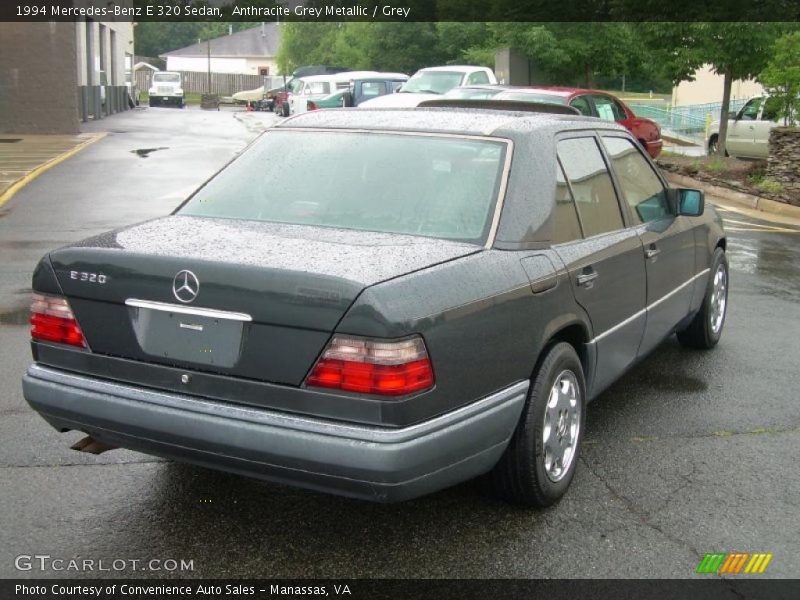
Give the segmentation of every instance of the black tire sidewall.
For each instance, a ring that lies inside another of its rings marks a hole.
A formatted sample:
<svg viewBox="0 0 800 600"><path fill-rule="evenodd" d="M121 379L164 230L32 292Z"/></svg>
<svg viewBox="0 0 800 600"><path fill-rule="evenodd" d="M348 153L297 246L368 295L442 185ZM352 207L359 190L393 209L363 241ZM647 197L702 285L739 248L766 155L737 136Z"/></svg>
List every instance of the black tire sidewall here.
<svg viewBox="0 0 800 600"><path fill-rule="evenodd" d="M570 484L576 469L585 428L586 412L586 386L581 362L573 347L566 343L558 343L551 347L534 375L526 409L524 430L525 442L531 461L535 483L543 504L552 504L563 496ZM579 387L580 423L575 455L567 472L563 478L556 482L551 481L547 475L544 465L544 443L542 438L544 425L544 415L550 392L557 376L565 370L569 370L574 374Z"/></svg>
<svg viewBox="0 0 800 600"><path fill-rule="evenodd" d="M708 344L711 347L717 344L720 339L726 323L728 310L728 294L730 286L730 281L728 263L725 253L721 248L717 248L713 256L705 295L703 303L702 317L704 321L703 327ZM726 282L726 299L725 312L723 316L723 320L718 332L714 332L710 324L711 298L713 292L714 280L715 276L720 265L724 266Z"/></svg>

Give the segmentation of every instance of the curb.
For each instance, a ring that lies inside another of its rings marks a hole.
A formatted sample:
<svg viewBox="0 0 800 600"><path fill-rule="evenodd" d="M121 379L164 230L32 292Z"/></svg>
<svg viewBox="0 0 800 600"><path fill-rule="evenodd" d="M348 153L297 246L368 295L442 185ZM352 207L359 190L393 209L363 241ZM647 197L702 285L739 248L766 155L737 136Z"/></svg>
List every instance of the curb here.
<svg viewBox="0 0 800 600"><path fill-rule="evenodd" d="M104 138L108 134L105 132L92 134L92 137L35 168L16 181L3 192L0 196L0 208L14 196L17 192L44 172L71 157L90 145Z"/></svg>
<svg viewBox="0 0 800 600"><path fill-rule="evenodd" d="M709 194L720 196L734 203L744 207L763 212L800 219L800 207L777 201L697 180L687 176L669 172L663 172L669 182L679 186L699 189Z"/></svg>

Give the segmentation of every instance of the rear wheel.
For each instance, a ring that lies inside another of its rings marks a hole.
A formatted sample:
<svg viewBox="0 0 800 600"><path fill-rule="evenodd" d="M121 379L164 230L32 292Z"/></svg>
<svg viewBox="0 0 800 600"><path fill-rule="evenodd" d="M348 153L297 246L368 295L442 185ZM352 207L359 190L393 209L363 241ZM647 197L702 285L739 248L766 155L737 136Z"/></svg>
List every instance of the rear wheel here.
<svg viewBox="0 0 800 600"><path fill-rule="evenodd" d="M284 102L282 105L281 110L281 115L284 117L289 117L290 115L290 106L288 102Z"/></svg>
<svg viewBox="0 0 800 600"><path fill-rule="evenodd" d="M704 300L699 311L687 328L677 333L678 340L685 346L694 348L705 349L713 348L718 342L721 336L727 310L728 274L728 265L725 253L721 248L717 248L713 257L709 280Z"/></svg>
<svg viewBox="0 0 800 600"><path fill-rule="evenodd" d="M719 139L717 134L713 134L709 139L708 148L708 155L713 156L717 155L719 147ZM726 149L725 154L726 157L730 156Z"/></svg>
<svg viewBox="0 0 800 600"><path fill-rule="evenodd" d="M586 387L581 363L574 348L569 343L559 342L549 348L534 374L524 410L516 430L504 454L489 476L491 486L499 496L513 503L533 507L544 507L554 504L566 493L575 471L584 428Z"/></svg>

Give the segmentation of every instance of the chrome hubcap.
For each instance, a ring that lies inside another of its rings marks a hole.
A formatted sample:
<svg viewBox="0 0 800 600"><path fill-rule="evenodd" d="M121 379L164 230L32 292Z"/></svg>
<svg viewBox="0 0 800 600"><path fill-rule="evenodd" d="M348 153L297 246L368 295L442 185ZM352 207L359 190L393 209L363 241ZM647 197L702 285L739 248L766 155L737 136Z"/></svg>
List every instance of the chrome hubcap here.
<svg viewBox="0 0 800 600"><path fill-rule="evenodd" d="M580 393L576 377L572 371L564 370L558 375L551 390L545 410L543 434L544 462L545 470L549 479L554 482L561 480L568 471L576 454L581 419L579 397Z"/></svg>
<svg viewBox="0 0 800 600"><path fill-rule="evenodd" d="M724 266L720 265L717 269L714 276L711 299L710 300L710 325L714 334L718 334L721 330L725 314L727 298L727 278Z"/></svg>

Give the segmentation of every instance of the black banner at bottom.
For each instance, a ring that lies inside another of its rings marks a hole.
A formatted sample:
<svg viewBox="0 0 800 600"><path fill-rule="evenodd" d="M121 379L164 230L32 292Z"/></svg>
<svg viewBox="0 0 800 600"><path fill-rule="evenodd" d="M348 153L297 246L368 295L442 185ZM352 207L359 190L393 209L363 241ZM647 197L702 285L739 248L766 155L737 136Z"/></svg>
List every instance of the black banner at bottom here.
<svg viewBox="0 0 800 600"><path fill-rule="evenodd" d="M509 598L560 600L641 600L648 599L689 600L697 598L704 600L797 600L800 596L800 580L768 580L748 578L715 578L700 580L470 580L366 580L352 579L334 580L194 580L188 579L152 580L72 579L0 580L0 598L5 600L29 598L59 600L80 600L97 599L108 600L215 599L335 598L358 600L389 599L415 599L503 600Z"/></svg>

